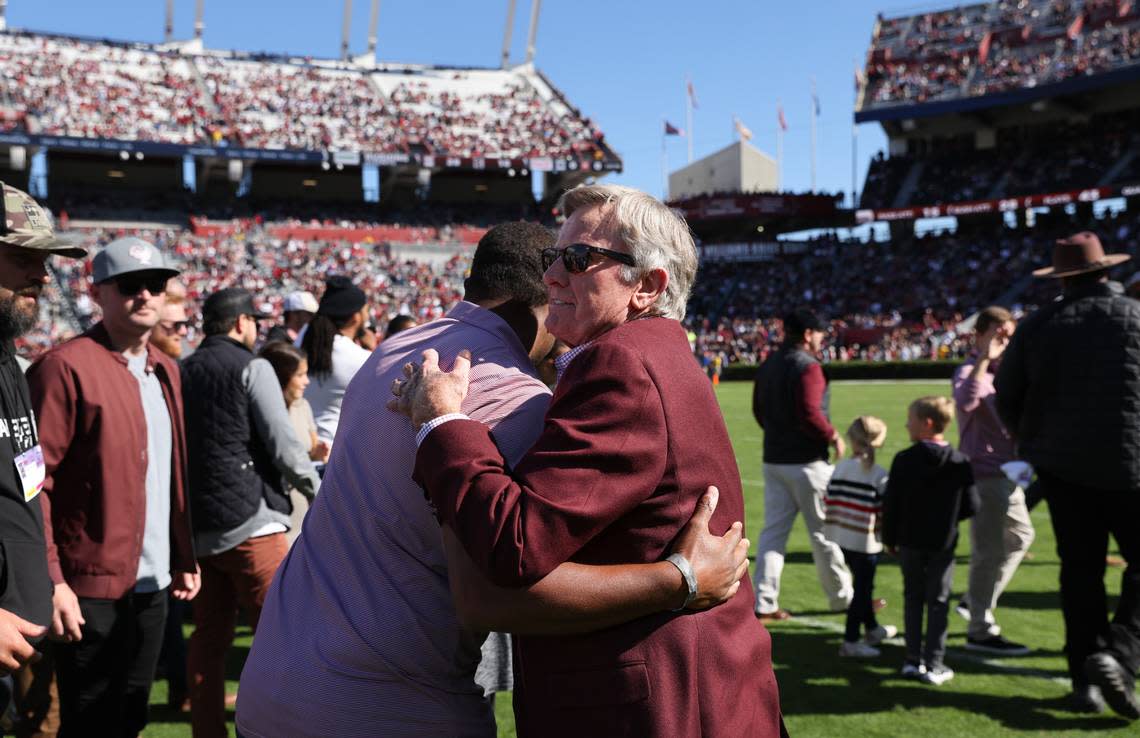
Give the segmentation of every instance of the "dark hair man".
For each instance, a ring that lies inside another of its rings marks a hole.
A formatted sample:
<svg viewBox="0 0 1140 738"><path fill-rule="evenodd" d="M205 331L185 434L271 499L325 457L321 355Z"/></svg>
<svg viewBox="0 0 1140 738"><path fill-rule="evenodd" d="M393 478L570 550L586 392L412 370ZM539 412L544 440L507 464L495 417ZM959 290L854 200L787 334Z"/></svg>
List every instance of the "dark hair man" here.
<svg viewBox="0 0 1140 738"><path fill-rule="evenodd" d="M809 533L813 559L831 611L846 610L853 595L852 578L839 547L825 538L823 499L833 468L829 461L829 446L835 447L837 460L845 454L845 443L828 419L829 387L818 356L829 325L811 310L797 309L783 318L784 344L762 364L755 379L752 405L754 417L764 431L763 458L765 525L759 537L753 581L756 589L756 615L763 620L785 620L791 615L779 607L778 600L786 543L797 513L802 514Z"/></svg>
<svg viewBox="0 0 1140 738"><path fill-rule="evenodd" d="M180 375L176 363L160 351L148 349L148 339L163 309L167 281L178 274L154 245L131 236L111 242L92 261L94 299L102 307L103 319L83 334L49 351L29 369L28 378L38 419L45 466L44 486L52 529L66 535L48 543L49 561L64 630L73 641L56 650L62 736L88 733L94 726L107 735L136 735L146 726L149 696L167 613L167 587L177 599L190 600L196 595L200 582L194 558L186 496L186 462ZM74 599L59 596L61 583L78 595L78 616Z"/></svg>
<svg viewBox="0 0 1140 738"><path fill-rule="evenodd" d="M258 321L268 317L254 306L252 294L241 288L227 288L210 295L203 304L203 342L183 365L194 535L202 573L202 590L194 608L195 629L188 648L192 731L195 738L225 737L224 657L233 640L238 606L245 610L255 629L269 585L286 552L292 507L284 481L312 500L320 481L291 425L281 388L271 363L253 353L258 334Z"/></svg>
<svg viewBox="0 0 1140 738"><path fill-rule="evenodd" d="M589 567L567 564L527 591L495 588L479 573L449 528L443 530L411 477L416 450L407 420L385 410L390 384L426 346L470 347L486 359L475 372L473 415L486 419L510 459L520 458L538 436L550 392L536 377L533 365L550 351L554 339L543 329L547 303L540 253L555 242L551 233L537 224L509 223L494 227L479 241L463 300L441 318L383 341L347 389L340 429L323 487L265 605L259 631L242 676L237 721L242 734L308 736L372 733L495 736L493 713L475 677L483 635L489 630L554 633L595 629L680 605L684 598L677 570L668 562L635 567ZM704 513L677 547L685 548L700 530L701 552L686 550L699 574L702 592L695 605L706 606L717 601L717 563L728 562L728 582L736 561L724 557L737 543L708 535Z"/></svg>
<svg viewBox="0 0 1140 738"><path fill-rule="evenodd" d="M1020 455L1035 467L1047 501L1061 561L1060 584L1068 664L1073 688L1072 707L1079 711L1102 712L1106 700L1116 713L1133 720L1140 718L1140 705L1134 691L1135 674L1140 665L1140 464L1140 302L1124 296L1121 284L1108 280L1108 270L1130 259L1126 254L1106 254L1096 234L1082 232L1055 243L1051 266L1033 271L1034 276L1061 280L1062 297L1024 319L1006 349L996 380L998 412L1017 442ZM1128 566L1122 577L1122 591L1111 625L1108 619L1104 577L1108 535L1113 535Z"/></svg>

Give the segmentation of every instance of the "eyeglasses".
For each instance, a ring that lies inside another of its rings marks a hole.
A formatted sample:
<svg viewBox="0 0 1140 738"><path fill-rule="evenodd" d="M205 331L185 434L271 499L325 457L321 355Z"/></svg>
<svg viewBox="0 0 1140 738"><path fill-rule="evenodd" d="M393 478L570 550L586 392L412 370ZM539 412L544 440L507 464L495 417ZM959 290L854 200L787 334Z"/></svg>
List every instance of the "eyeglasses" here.
<svg viewBox="0 0 1140 738"><path fill-rule="evenodd" d="M178 333L189 329L189 321L177 321L161 322L160 325L166 331L170 333Z"/></svg>
<svg viewBox="0 0 1140 738"><path fill-rule="evenodd" d="M547 248L542 251L542 263L545 271L561 257L564 265L568 272L577 274L583 272L588 268L591 253L596 253L610 258L629 266L634 266L636 262L632 255L609 249L581 243L575 243L561 249L557 248Z"/></svg>
<svg viewBox="0 0 1140 738"><path fill-rule="evenodd" d="M125 297L136 296L144 287L152 296L165 293L169 277L138 274L127 274L113 279L120 294Z"/></svg>

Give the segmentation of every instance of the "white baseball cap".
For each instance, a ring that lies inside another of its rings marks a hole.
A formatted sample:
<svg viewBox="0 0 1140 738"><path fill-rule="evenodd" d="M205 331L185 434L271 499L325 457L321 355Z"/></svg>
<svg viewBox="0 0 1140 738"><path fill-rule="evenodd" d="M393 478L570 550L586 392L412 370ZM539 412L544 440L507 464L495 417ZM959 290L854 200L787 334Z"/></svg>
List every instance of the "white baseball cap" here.
<svg viewBox="0 0 1140 738"><path fill-rule="evenodd" d="M285 312L303 311L315 314L318 309L318 302L311 292L304 291L297 291L286 296L284 301L283 310Z"/></svg>

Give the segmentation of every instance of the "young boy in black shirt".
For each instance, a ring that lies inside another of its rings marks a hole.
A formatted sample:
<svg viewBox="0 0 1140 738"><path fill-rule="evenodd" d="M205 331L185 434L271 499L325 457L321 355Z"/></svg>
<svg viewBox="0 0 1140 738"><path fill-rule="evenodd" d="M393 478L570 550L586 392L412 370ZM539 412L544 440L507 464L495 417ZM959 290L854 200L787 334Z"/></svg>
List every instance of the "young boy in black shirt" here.
<svg viewBox="0 0 1140 738"><path fill-rule="evenodd" d="M904 609L906 656L901 675L918 678L930 685L942 685L955 675L944 663L950 593L959 522L973 515L976 505L974 479L968 459L945 441L943 434L955 415L953 403L949 398L932 396L917 399L909 407L906 427L914 445L896 455L892 464L884 498L882 540L889 553L899 555L904 581ZM927 629L924 649L922 628L924 605L927 612Z"/></svg>

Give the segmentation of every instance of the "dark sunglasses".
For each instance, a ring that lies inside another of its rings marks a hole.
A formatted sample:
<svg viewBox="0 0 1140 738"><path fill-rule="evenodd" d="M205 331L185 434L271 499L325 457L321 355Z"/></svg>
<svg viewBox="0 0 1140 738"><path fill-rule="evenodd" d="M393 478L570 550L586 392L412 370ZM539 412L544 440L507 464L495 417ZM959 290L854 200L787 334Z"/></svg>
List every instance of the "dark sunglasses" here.
<svg viewBox="0 0 1140 738"><path fill-rule="evenodd" d="M169 332L179 332L183 330L188 330L190 324L189 321L173 321L168 323L164 322L159 324Z"/></svg>
<svg viewBox="0 0 1140 738"><path fill-rule="evenodd" d="M132 274L115 277L114 282L120 294L125 297L137 295L144 287L152 295L165 294L169 277Z"/></svg>
<svg viewBox="0 0 1140 738"><path fill-rule="evenodd" d="M635 266L635 261L632 255L609 249L581 243L575 243L561 249L557 248L547 248L542 251L542 263L545 271L561 257L564 265L569 273L582 273L588 268L591 253L596 253L610 258L629 266Z"/></svg>

